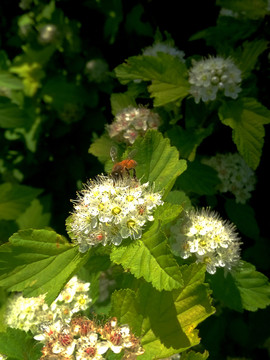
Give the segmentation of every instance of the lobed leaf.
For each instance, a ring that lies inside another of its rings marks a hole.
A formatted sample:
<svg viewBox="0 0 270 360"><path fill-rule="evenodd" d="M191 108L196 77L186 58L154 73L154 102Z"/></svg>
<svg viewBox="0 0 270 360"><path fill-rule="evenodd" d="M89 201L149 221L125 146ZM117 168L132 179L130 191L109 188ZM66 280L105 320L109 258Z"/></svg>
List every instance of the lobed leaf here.
<svg viewBox="0 0 270 360"><path fill-rule="evenodd" d="M152 83L148 89L151 93L151 97L155 97L154 104L156 106L161 106L173 101L180 100L189 94L189 84L187 78L187 70L186 65L177 58L168 54L162 53L158 53L158 56L135 56L127 59L126 63L122 64L115 68L115 72L117 77L123 85L135 80L151 81Z"/></svg>
<svg viewBox="0 0 270 360"><path fill-rule="evenodd" d="M112 304L111 315L116 316L121 323L129 323L136 335L141 337L141 342L145 352L140 358L144 359L164 358L183 351L199 343L199 339L195 327L214 312L209 296L209 291L208 287L204 282L205 267L200 264L195 264L183 267L184 288L169 292L163 291L159 292L148 284L142 283L137 292L127 289L114 292L112 296Z"/></svg>
<svg viewBox="0 0 270 360"><path fill-rule="evenodd" d="M229 101L223 104L219 109L219 115L220 119L225 125L230 126L233 130L233 140L243 158L250 167L255 170L259 164L264 142L265 131L263 124L270 124L270 111L262 105L252 98L243 98L235 101Z"/></svg>
<svg viewBox="0 0 270 360"><path fill-rule="evenodd" d="M30 229L26 230L22 230L12 236L7 243L0 247L0 286L4 287L9 291L22 291L25 296L30 297L35 297L41 294L47 293L46 299L49 304L55 299L62 288L87 260L89 253L83 254L79 253L77 246L73 246L67 242L64 238L53 231L47 230L37 230Z"/></svg>
<svg viewBox="0 0 270 360"><path fill-rule="evenodd" d="M165 237L160 230L160 224L157 220L146 233L144 233L141 239L126 246L122 245L113 249L110 256L112 261L123 266L124 269L128 270L137 278L143 277L147 282L151 282L154 287L159 291L164 290L168 291L182 287L183 284L180 269L169 248Z"/></svg>
<svg viewBox="0 0 270 360"><path fill-rule="evenodd" d="M215 296L227 306L232 309L241 312L244 310L255 311L259 309L263 309L270 304L270 284L267 277L261 273L257 271L253 265L247 262L241 261L240 265L232 271L224 276L224 271L220 268L209 280Z"/></svg>
<svg viewBox="0 0 270 360"><path fill-rule="evenodd" d="M134 157L138 164L137 168L137 177L140 178L143 183L148 181L155 184L154 191L164 191L164 199L172 187L177 177L186 170L186 160L179 160L179 154L176 148L171 146L169 140L163 137L162 134L154 130L150 130L145 134L144 138L137 138L134 144L134 148L138 150Z"/></svg>

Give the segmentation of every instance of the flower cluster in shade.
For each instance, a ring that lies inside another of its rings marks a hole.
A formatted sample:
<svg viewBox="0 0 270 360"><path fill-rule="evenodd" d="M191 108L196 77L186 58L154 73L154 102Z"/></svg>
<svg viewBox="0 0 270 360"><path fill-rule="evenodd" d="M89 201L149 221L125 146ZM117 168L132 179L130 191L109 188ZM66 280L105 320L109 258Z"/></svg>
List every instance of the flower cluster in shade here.
<svg viewBox="0 0 270 360"><path fill-rule="evenodd" d="M256 179L254 171L249 167L241 156L237 153L230 153L226 154L217 154L216 156L209 158L205 158L201 161L206 165L210 166L216 170L221 183L219 186L219 191L223 193L227 192L231 192L236 198L236 202L244 204L251 197L251 193L255 188Z"/></svg>
<svg viewBox="0 0 270 360"><path fill-rule="evenodd" d="M124 142L128 144L133 144L135 140L139 135L143 136L148 129L158 129L160 122L160 116L156 113L147 108L142 106L136 107L129 106L116 114L114 121L106 127L110 138L111 138L119 142Z"/></svg>
<svg viewBox="0 0 270 360"><path fill-rule="evenodd" d="M95 360L105 359L104 357L109 349L116 354L119 354L122 350L127 357L130 352L137 356L143 354L143 350L138 339L132 334L128 325L117 325L117 318L112 318L102 325L97 321L89 319L85 317L78 316L73 318L68 326L64 325L59 321L50 326L46 325L42 326L42 331L33 338L44 343L42 351L43 355L40 359L44 360L57 355L57 359L76 360L90 359Z"/></svg>
<svg viewBox="0 0 270 360"><path fill-rule="evenodd" d="M68 218L66 222L67 227L67 231L72 239L79 244L79 250L83 252L87 251L89 247L101 244L105 245L109 244L120 245L123 239L130 238L134 240L141 238L144 225L149 221L154 221L153 212L156 207L163 204L160 193L154 192L149 183L140 184L136 179L125 178L115 182L110 176L100 175L96 180L92 180L87 183L82 191L78 193L78 198L74 202L74 211Z"/></svg>
<svg viewBox="0 0 270 360"><path fill-rule="evenodd" d="M199 210L190 210L171 227L172 241L172 249L175 255L179 256L186 259L193 255L196 257L196 262L205 263L206 267L208 273L213 274L216 272L216 268L221 267L230 270L240 261L240 239L236 230L236 227L231 223L222 219L216 212L212 211L208 208L203 208Z"/></svg>
<svg viewBox="0 0 270 360"><path fill-rule="evenodd" d="M104 83L107 79L108 81L109 68L108 64L104 59L100 58L96 58L88 61L85 66L85 73L89 81L92 82L99 83L97 84Z"/></svg>
<svg viewBox="0 0 270 360"><path fill-rule="evenodd" d="M240 85L241 81L241 71L230 58L226 59L218 56L216 57L211 57L197 61L193 60L192 63L193 65L189 71L190 94L194 97L195 102L199 103L201 99L204 102L216 100L218 93L219 93L231 98L236 99L241 89Z"/></svg>
<svg viewBox="0 0 270 360"><path fill-rule="evenodd" d="M169 54L175 57L179 58L180 61L184 63L185 61L184 59L185 53L177 48L172 46L168 43L164 42L156 42L151 46L147 47L143 50L142 55L149 56L157 56L157 55L159 52Z"/></svg>
<svg viewBox="0 0 270 360"><path fill-rule="evenodd" d="M92 300L89 295L89 291L90 283L81 282L76 276L73 276L50 306L45 301L45 295L41 295L37 297L25 298L21 294L17 294L9 300L7 307L5 318L6 324L10 327L20 329L26 331L30 330L34 334L36 333L41 323L53 324L60 320L64 324L68 324L71 320L72 316L78 312L86 310L90 305Z"/></svg>

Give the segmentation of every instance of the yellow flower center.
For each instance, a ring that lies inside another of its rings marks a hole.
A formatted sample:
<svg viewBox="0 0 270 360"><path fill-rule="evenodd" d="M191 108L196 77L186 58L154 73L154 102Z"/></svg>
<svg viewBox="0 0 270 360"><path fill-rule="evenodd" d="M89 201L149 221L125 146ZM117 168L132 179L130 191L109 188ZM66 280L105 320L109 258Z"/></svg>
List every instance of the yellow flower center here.
<svg viewBox="0 0 270 360"><path fill-rule="evenodd" d="M112 214L115 215L116 215L120 214L122 210L120 210L122 209L118 207L114 207L112 210Z"/></svg>
<svg viewBox="0 0 270 360"><path fill-rule="evenodd" d="M135 224L136 224L134 220L131 220L127 221L127 227L130 228L134 228Z"/></svg>
<svg viewBox="0 0 270 360"><path fill-rule="evenodd" d="M134 200L134 197L132 195L128 195L126 198L128 202L129 201L130 202Z"/></svg>

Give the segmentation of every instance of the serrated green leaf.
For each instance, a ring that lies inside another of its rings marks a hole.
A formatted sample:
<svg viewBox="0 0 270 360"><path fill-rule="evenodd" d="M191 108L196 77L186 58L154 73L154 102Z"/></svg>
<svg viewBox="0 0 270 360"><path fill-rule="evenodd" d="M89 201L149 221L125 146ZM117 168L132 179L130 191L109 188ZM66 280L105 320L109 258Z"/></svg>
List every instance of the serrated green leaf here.
<svg viewBox="0 0 270 360"><path fill-rule="evenodd" d="M209 280L215 296L230 308L240 312L244 310L255 311L259 309L263 309L269 305L270 305L270 284L267 277L261 273L257 271L253 265L247 262L241 261L239 265L224 277L224 273L222 269L219 269L216 274L212 276Z"/></svg>
<svg viewBox="0 0 270 360"><path fill-rule="evenodd" d="M179 153L175 147L171 147L168 139L163 138L162 134L154 130L150 130L145 134L144 138L137 138L133 147L138 150L134 158L138 164L136 170L138 179L139 177L143 183L148 181L155 184L155 191L164 191L164 198L172 187L176 179L186 168L186 160L179 160Z"/></svg>
<svg viewBox="0 0 270 360"><path fill-rule="evenodd" d="M168 202L163 202L165 203L161 206L159 206L155 212L155 219L159 219L162 223L162 225L166 224L174 220L179 216L183 209L184 208L180 205L176 204L172 204Z"/></svg>
<svg viewBox="0 0 270 360"><path fill-rule="evenodd" d="M126 108L130 106L137 107L136 101L135 101L134 97L131 96L125 93L113 93L111 96L110 100L111 102L112 113L114 116L125 108Z"/></svg>
<svg viewBox="0 0 270 360"><path fill-rule="evenodd" d="M16 220L18 216L24 212L30 204L34 198L36 198L42 191L41 189L37 189L27 186L8 183L0 184L0 219L7 220Z"/></svg>
<svg viewBox="0 0 270 360"><path fill-rule="evenodd" d="M270 111L261 104L252 98L244 98L234 101L229 101L223 104L219 109L219 115L220 119L225 125L230 126L233 130L233 140L236 145L239 152L250 167L255 170L259 164L264 142L265 130L263 125L270 123Z"/></svg>
<svg viewBox="0 0 270 360"><path fill-rule="evenodd" d="M141 344L146 352L139 358L150 360L157 358L164 358L180 352L199 343L199 339L195 327L206 318L213 314L214 310L211 305L208 286L204 282L205 267L200 264L195 264L183 267L184 288L168 292L165 291L159 292L147 284L142 284L136 293L128 289L117 291L112 295L112 303L111 316L116 316L121 323L128 323L137 336L141 336Z"/></svg>
<svg viewBox="0 0 270 360"><path fill-rule="evenodd" d="M114 141L111 139L107 133L106 133L102 135L91 144L89 150L87 151L98 158L98 159L101 163L105 163L109 158L110 160L110 151L112 146L115 145Z"/></svg>
<svg viewBox="0 0 270 360"><path fill-rule="evenodd" d="M34 340L32 335L23 331L16 329L8 328L6 332L0 332L0 354L8 356L8 358L22 360L35 360L40 359L41 355L42 355L41 351L43 344Z"/></svg>
<svg viewBox="0 0 270 360"><path fill-rule="evenodd" d="M170 192L166 198L166 201L170 202L172 204L177 204L181 205L182 208L186 210L192 207L191 201L186 195L184 191L174 190L175 191L170 191Z"/></svg>
<svg viewBox="0 0 270 360"><path fill-rule="evenodd" d="M208 358L209 354L207 351L204 351L204 353L200 353L192 351L186 351L188 352L181 353L181 360L206 360Z"/></svg>
<svg viewBox="0 0 270 360"><path fill-rule="evenodd" d="M239 66L242 71L242 75L245 77L247 75L252 71L256 64L258 60L259 55L263 53L267 48L268 46L268 42L264 40L260 39L262 40L258 40L250 42L245 42L243 45L243 49L240 53L236 52L237 63L239 63Z"/></svg>
<svg viewBox="0 0 270 360"><path fill-rule="evenodd" d="M151 94L151 97L155 98L154 102L155 106L159 106L164 105L170 102L182 99L189 94L189 84L187 78L187 70L186 65L177 58L165 53L158 53L158 56L138 56L130 57L125 63L118 66L115 70L116 75L122 84L126 84L131 81L138 80L151 81L152 83L148 88Z"/></svg>
<svg viewBox="0 0 270 360"><path fill-rule="evenodd" d="M217 187L220 182L216 171L210 167L196 160L192 162L188 162L188 166L186 171L178 178L176 182L176 186L187 193L195 193L201 195L214 195L217 191Z"/></svg>
<svg viewBox="0 0 270 360"><path fill-rule="evenodd" d="M231 221L237 226L238 230L250 238L257 239L259 235L260 231L255 217L255 213L252 207L246 204L239 204L235 202L235 201L231 199L227 199L225 203L225 208L228 215Z"/></svg>
<svg viewBox="0 0 270 360"><path fill-rule="evenodd" d="M0 286L4 286L9 291L22 291L26 297L35 297L41 294L47 293L46 300L49 304L55 299L62 288L87 260L89 253L81 254L78 250L78 246L73 246L67 242L64 238L53 231L45 230L30 230L22 230L12 236L7 243L0 247Z"/></svg>
<svg viewBox="0 0 270 360"><path fill-rule="evenodd" d="M160 224L156 221L147 232L144 233L141 239L126 246L115 247L112 251L110 256L112 261L123 266L123 268L128 270L137 278L143 277L146 281L151 282L156 289L160 291L164 289L170 291L170 290L180 288L182 285L182 276L176 261L170 251L165 237L160 230Z"/></svg>
<svg viewBox="0 0 270 360"><path fill-rule="evenodd" d="M256 311L259 309L263 309L270 305L270 285L269 280L266 276L261 273L257 271L253 265L247 262L242 261L239 267L233 271L231 273L237 287L240 293L243 309L251 311Z"/></svg>
<svg viewBox="0 0 270 360"><path fill-rule="evenodd" d="M0 127L8 129L11 128L24 127L24 126L26 122L26 115L23 110L19 108L16 104L8 103L0 103Z"/></svg>

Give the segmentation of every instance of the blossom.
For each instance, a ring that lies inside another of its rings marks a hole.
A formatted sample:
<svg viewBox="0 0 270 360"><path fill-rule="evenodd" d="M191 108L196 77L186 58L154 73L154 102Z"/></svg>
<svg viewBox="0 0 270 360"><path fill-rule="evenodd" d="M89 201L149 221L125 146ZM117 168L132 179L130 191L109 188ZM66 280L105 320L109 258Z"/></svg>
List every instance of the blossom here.
<svg viewBox="0 0 270 360"><path fill-rule="evenodd" d="M77 276L73 276L50 306L47 305L45 301L45 295L41 295L37 297L27 298L23 297L21 294L17 294L13 297L9 299L6 312L5 320L8 326L26 331L30 330L32 333L36 334L39 328L40 324L52 324L57 323L60 318L63 323L67 324L70 322L72 315L89 307L91 300L88 293L90 284L78 280Z"/></svg>
<svg viewBox="0 0 270 360"><path fill-rule="evenodd" d="M197 262L201 262L206 264L206 270L211 274L215 273L217 267L223 267L229 270L235 265L237 264L240 258L240 241L234 225L227 221L224 221L216 212L212 211L208 208L199 210L192 210L187 212L185 216L177 221L176 224L171 227L172 238L172 249L175 254L185 259L194 254Z"/></svg>
<svg viewBox="0 0 270 360"><path fill-rule="evenodd" d="M189 72L190 93L198 104L200 100L206 102L210 100L214 101L217 97L217 94L222 92L226 97L230 97L234 99L238 98L238 94L241 90L240 84L241 80L241 72L230 58L225 59L219 56L215 57L211 57L197 61L193 60L193 65Z"/></svg>
<svg viewBox="0 0 270 360"><path fill-rule="evenodd" d="M217 171L219 179L221 180L221 184L219 186L219 191L223 193L224 192L231 192L235 197L237 203L241 203L243 204L251 197L251 193L254 189L256 180L254 171L249 167L241 156L237 153L233 154L230 153L226 154L217 154L216 156L209 158L205 158L201 161L205 164L212 167Z"/></svg>
<svg viewBox="0 0 270 360"><path fill-rule="evenodd" d="M129 106L116 114L115 118L112 124L107 125L107 129L109 136L117 141L122 142L129 144L133 144L135 140L139 135L143 136L148 129L157 129L160 124L160 118L158 114L142 106L136 107Z"/></svg>
<svg viewBox="0 0 270 360"><path fill-rule="evenodd" d="M144 225L149 221L154 221L153 212L156 207L163 204L160 193L155 193L148 183L141 184L133 179L128 178L122 179L116 182L110 177L102 175L95 180L92 180L86 184L84 189L78 195L78 199L74 201L74 211L67 220L67 230L72 239L79 244L79 248L81 252L87 251L89 247L101 244L104 245L109 244L120 245L123 239L130 238L134 240L141 238Z"/></svg>
<svg viewBox="0 0 270 360"><path fill-rule="evenodd" d="M157 55L159 52L164 53L166 53L178 58L179 58L180 61L184 63L185 62L184 58L185 54L183 51L179 50L176 48L165 42L157 42L152 45L153 46L146 47L143 51L142 55L151 56L157 56Z"/></svg>

